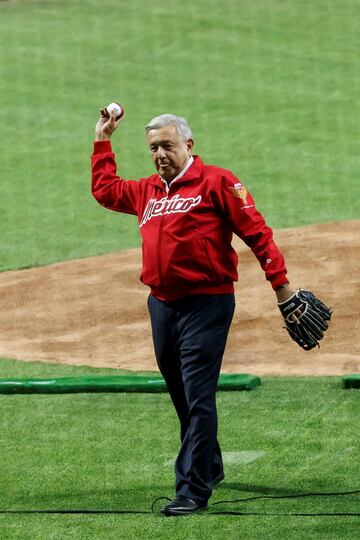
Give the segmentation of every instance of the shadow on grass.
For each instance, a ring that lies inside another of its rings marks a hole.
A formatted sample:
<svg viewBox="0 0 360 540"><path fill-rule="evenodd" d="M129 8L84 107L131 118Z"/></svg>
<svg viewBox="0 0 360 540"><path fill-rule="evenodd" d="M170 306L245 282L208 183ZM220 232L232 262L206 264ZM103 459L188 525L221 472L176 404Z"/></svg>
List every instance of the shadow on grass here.
<svg viewBox="0 0 360 540"><path fill-rule="evenodd" d="M159 497L172 497L174 490L174 486L144 486L142 485L132 489L124 489L120 487L114 487L107 489L97 488L99 489L59 491L54 493L46 492L42 492L32 493L27 497L20 493L16 496L2 496L0 502L0 513L4 513L7 510L16 511L29 510L42 512L45 505L48 508L56 508L58 512L69 510L70 513L84 509L84 513L94 511L94 513L104 511L104 513L109 512L116 512L118 508L120 514L123 509L128 509L136 511L141 510L145 513L151 513L151 504Z"/></svg>
<svg viewBox="0 0 360 540"><path fill-rule="evenodd" d="M40 504L45 502L58 505L62 503L66 504L87 505L121 505L128 504L132 506L143 505L158 497L170 497L175 496L174 485L162 485L141 485L131 488L118 487L90 489L66 490L54 492L43 492L31 493L27 498L23 493L19 493L18 496L10 496L6 501L6 494L3 493L0 502L0 508L5 506L5 503L8 507L15 506L24 505L30 502L34 505ZM310 490L249 484L245 484L238 482L228 482L224 481L213 488L213 494L219 496L225 490L232 490L234 498L236 496L245 498L255 496L265 496L283 497L300 496L309 491L320 491L317 489Z"/></svg>

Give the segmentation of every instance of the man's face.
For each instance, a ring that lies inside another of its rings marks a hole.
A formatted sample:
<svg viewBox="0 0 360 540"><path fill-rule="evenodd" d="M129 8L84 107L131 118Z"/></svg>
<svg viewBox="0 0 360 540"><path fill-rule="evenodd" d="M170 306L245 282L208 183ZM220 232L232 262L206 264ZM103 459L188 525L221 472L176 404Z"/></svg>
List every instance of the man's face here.
<svg viewBox="0 0 360 540"><path fill-rule="evenodd" d="M147 140L155 167L162 178L169 182L179 174L185 167L191 154L191 149L193 145L192 138L185 141L179 133L175 125L168 125L161 128L150 130L147 135Z"/></svg>

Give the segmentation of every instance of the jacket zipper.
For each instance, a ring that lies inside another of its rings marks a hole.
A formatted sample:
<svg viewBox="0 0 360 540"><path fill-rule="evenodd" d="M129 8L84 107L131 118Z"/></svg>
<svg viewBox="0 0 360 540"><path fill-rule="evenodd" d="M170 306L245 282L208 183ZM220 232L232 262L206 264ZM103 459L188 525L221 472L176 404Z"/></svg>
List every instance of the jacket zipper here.
<svg viewBox="0 0 360 540"><path fill-rule="evenodd" d="M160 285L163 285L164 277L162 270L161 259L161 249L160 251L162 236L164 220L165 220L165 215L162 215L161 218L159 229L158 243L157 248L157 260L158 272L160 281ZM169 193L171 188L171 183L169 186L168 184L164 182L165 185L164 185L166 193L166 199L170 198L169 197Z"/></svg>
<svg viewBox="0 0 360 540"><path fill-rule="evenodd" d="M158 273L160 282L160 286L161 285L163 281L163 277L161 261L161 249L160 251L162 237L163 225L165 217L165 215L162 215L159 227L159 231L157 249L157 259ZM168 183L167 185L163 180L166 193L166 199L168 199L169 189Z"/></svg>
<svg viewBox="0 0 360 540"><path fill-rule="evenodd" d="M157 250L157 262L160 285L162 284L163 278L161 260L160 253L161 253L160 249L162 236L163 224L165 216L166 215L162 215L161 218L159 229L158 241Z"/></svg>

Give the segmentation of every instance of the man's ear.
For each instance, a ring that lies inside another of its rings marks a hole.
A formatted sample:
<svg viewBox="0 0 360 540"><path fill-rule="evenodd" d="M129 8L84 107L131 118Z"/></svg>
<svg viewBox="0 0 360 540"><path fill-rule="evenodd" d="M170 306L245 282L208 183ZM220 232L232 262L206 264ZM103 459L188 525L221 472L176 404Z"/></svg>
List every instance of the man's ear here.
<svg viewBox="0 0 360 540"><path fill-rule="evenodd" d="M186 142L186 144L189 154L191 154L192 148L194 145L194 140L192 139L188 139Z"/></svg>

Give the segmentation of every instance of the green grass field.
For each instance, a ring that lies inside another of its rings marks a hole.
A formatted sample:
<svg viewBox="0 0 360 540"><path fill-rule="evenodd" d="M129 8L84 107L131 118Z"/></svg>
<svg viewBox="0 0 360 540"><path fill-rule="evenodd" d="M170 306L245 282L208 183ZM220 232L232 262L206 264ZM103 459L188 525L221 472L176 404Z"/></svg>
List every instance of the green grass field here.
<svg viewBox="0 0 360 540"><path fill-rule="evenodd" d="M169 396L165 394L78 394L74 395L1 395L0 444L1 465L0 488L0 510L81 510L105 512L101 514L0 514L0 538L148 539L223 539L291 538L300 539L355 539L360 533L360 516L291 516L292 513L323 514L359 512L360 495L281 499L262 499L234 504L226 503L211 506L206 514L182 518L165 518L159 514L151 514L151 504L158 497L172 497L174 477L171 461L178 451L178 425ZM285 496L316 492L342 492L360 489L359 474L360 452L356 437L359 411L359 393L355 390L342 390L339 378L265 378L261 387L249 392L218 392L219 437L225 456L237 452L260 452L262 456L249 463L226 463L226 480L215 489L211 502L259 496ZM15 362L2 360L0 376L58 376L115 372L108 370ZM212 515L220 511L238 511L249 515ZM122 509L149 512L144 514L115 514Z"/></svg>
<svg viewBox="0 0 360 540"><path fill-rule="evenodd" d="M138 178L153 172L143 133L144 125L154 116L167 111L187 117L195 133L195 150L207 162L230 168L246 183L270 225L276 228L360 218L358 130L360 73L358 27L360 4L352 0L315 1L261 0L186 0L182 2L155 0L10 0L0 2L0 119L2 127L0 170L2 193L0 204L1 225L0 272L140 246L136 218L105 211L91 198L89 186L93 134L99 107L118 99L126 108L126 119L113 140L120 171L125 178ZM134 510L148 512L157 496L172 497L174 477L170 461L178 450L177 421L167 394L81 394L53 396L0 396L0 510ZM311 492L335 492L359 489L359 448L358 443L359 391L341 389L339 378L264 378L262 387L247 393L218 393L220 438L224 452L264 452L261 458L247 464L227 463L225 482L216 489L211 502L264 495L281 496ZM348 496L261 500L212 506L207 514L181 519L166 519L157 514L0 514L0 539L169 539L173 540L252 539L354 540L360 536L360 518L348 516L291 516L290 513L327 514L359 512L359 495ZM29 363L0 359L0 377L39 377L114 373L114 370ZM211 515L218 510L245 512L243 516Z"/></svg>
<svg viewBox="0 0 360 540"><path fill-rule="evenodd" d="M2 180L0 270L34 266L77 257L97 254L140 245L135 218L104 211L91 197L89 191L89 159L98 109L114 99L121 100L126 108L126 119L113 140L122 174L130 179L154 172L144 141L143 127L154 115L171 111L187 117L195 132L196 150L206 161L230 168L243 179L255 196L259 207L273 227L288 227L317 222L358 218L360 214L358 131L360 78L358 27L360 4L350 0L292 2L288 0L253 1L235 0L214 1L112 0L60 0L12 0L0 3L0 51L2 150L0 173Z"/></svg>

